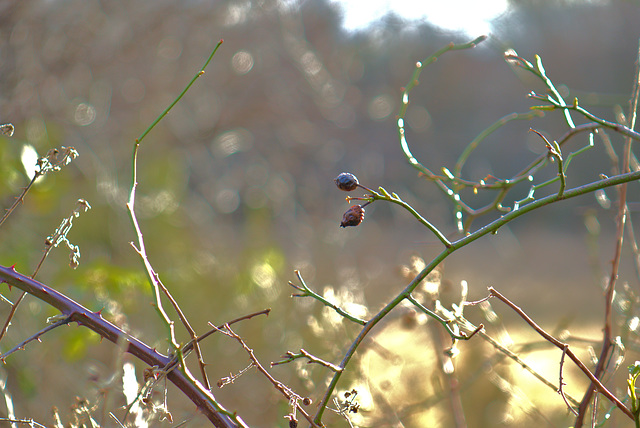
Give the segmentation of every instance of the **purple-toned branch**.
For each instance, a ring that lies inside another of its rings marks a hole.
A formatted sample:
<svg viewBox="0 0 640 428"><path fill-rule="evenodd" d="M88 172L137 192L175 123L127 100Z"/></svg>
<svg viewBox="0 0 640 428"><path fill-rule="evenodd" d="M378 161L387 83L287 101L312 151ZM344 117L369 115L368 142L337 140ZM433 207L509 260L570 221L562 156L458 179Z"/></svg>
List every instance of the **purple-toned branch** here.
<svg viewBox="0 0 640 428"><path fill-rule="evenodd" d="M97 333L102 337L114 343L127 342L126 351L150 366L164 367L171 362L171 358L160 353L103 318L100 312L93 312L56 290L17 272L13 267L0 266L0 281L20 289L28 293L59 310L63 315L68 316L70 320L86 327ZM167 374L167 378L183 392L214 425L219 428L229 428L238 426L230 417L220 412L214 408L215 397L208 391L194 387L192 381L181 372L173 369ZM241 426L246 426L241 422Z"/></svg>

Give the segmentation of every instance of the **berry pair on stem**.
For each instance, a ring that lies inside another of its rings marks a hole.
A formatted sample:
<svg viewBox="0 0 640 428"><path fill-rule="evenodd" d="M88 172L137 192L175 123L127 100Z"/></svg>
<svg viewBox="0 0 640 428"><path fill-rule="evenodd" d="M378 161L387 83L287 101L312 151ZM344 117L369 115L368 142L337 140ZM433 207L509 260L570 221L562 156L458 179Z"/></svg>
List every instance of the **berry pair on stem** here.
<svg viewBox="0 0 640 428"><path fill-rule="evenodd" d="M364 214L365 212L364 207L373 201L369 201L361 205L357 204L352 206L344 213L343 218L340 224L340 227L357 226L364 220ZM356 176L350 173L342 172L334 181L339 189L347 192L355 190L359 187L371 192L371 190L364 186L360 185ZM360 198L355 198L347 197L348 201L355 199L362 199Z"/></svg>

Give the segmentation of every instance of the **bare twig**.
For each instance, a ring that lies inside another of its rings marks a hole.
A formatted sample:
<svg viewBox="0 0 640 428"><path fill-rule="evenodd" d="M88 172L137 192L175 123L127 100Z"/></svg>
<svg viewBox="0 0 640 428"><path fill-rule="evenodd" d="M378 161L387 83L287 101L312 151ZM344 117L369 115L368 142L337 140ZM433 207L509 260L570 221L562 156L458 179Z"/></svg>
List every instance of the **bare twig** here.
<svg viewBox="0 0 640 428"><path fill-rule="evenodd" d="M597 390L613 403L628 416L633 419L632 413L619 399L604 386L599 380L573 352L568 345L560 341L546 332L531 319L524 311L495 289L489 286L489 291L492 296L496 297L503 302L513 310L535 330L539 334L548 341L563 351L596 386Z"/></svg>
<svg viewBox="0 0 640 428"><path fill-rule="evenodd" d="M333 303L329 301L322 296L315 292L307 286L301 274L298 270L293 271L296 275L301 285L297 285L289 281L289 285L295 289L303 292L299 294L292 294L292 297L311 297L319 301L324 304L324 305L333 309L339 314L345 318L353 322L357 323L361 325L365 325L366 321L352 315L347 312Z"/></svg>
<svg viewBox="0 0 640 428"><path fill-rule="evenodd" d="M47 428L46 426L34 421L33 419L22 419L4 418L0 418L0 421L5 421L14 424L23 424L31 426L29 427Z"/></svg>
<svg viewBox="0 0 640 428"><path fill-rule="evenodd" d="M338 371L342 371L343 369L333 364L314 356L301 348L299 353L295 353L288 351L281 357L285 359L283 360L270 363L271 367L278 365L285 364L300 358L306 358L309 360L308 363L315 363L321 365L330 369L336 372Z"/></svg>
<svg viewBox="0 0 640 428"><path fill-rule="evenodd" d="M45 251L31 277L33 279L37 274L47 256L52 249L64 242L70 250L70 266L74 269L78 266L80 255L79 247L70 243L67 236L73 226L73 219L79 217L80 213L92 209L87 201L83 199L78 199L76 207L69 217L64 218L59 226L52 235L48 236L45 241ZM39 170L44 171L42 174L52 170L56 170L60 168L62 164L66 164L78 154L72 155L76 151L71 148L71 154L66 154L62 159L55 162L55 158L51 153L47 159L45 164L54 166L44 167ZM23 292L14 303L13 303L4 325L0 333L0 341L4 338L19 306L27 294Z"/></svg>
<svg viewBox="0 0 640 428"><path fill-rule="evenodd" d="M188 342L182 348L180 352L176 353L168 363L161 367L155 367L149 370L153 381L150 387L152 387L166 377L168 373L175 369L180 361L181 358L186 358L193 349L195 342L200 342L212 334L221 331L224 327L224 325L229 324L229 325L261 315L268 315L271 309L266 309L264 310L245 315L230 321L217 327L210 323L208 324L213 327L207 332ZM143 395L139 394L138 399Z"/></svg>
<svg viewBox="0 0 640 428"><path fill-rule="evenodd" d="M227 323L222 330L220 328L220 332L238 341L244 350L246 351L253 366L267 378L279 392L283 394L287 400L291 402L295 410L301 413L306 420L315 428L319 428L310 415L300 406L299 402L305 399L292 391L289 387L273 378L269 372L264 368L256 357L253 350L245 343L243 339L232 330Z"/></svg>
<svg viewBox="0 0 640 428"><path fill-rule="evenodd" d="M67 165L79 155L73 147L67 147L63 146L59 149L55 148L49 150L46 156L39 158L36 164L36 169L34 174L27 186L23 189L22 193L18 196L10 208L6 209L5 213L0 220L0 227L16 208L19 204L23 202L26 195L38 178L43 177L47 172L59 171L62 167ZM13 134L13 124L8 124L0 126L0 133L8 135L5 131L8 129L11 135ZM8 125L10 125L10 128L4 128Z"/></svg>
<svg viewBox="0 0 640 428"><path fill-rule="evenodd" d="M564 392L563 386L566 385L563 380L563 371L565 356L567 352L568 346L569 345L565 344L560 362L559 373L559 381L558 392L564 400L567 407L573 414L577 416L578 412L572 407L567 398Z"/></svg>
<svg viewBox="0 0 640 428"><path fill-rule="evenodd" d="M613 328L612 313L613 302L624 238L624 234L627 211L627 188L626 183L618 186L618 206L615 250L609 279L605 293L605 316L603 330L604 331L601 351L595 371L595 377L600 378L605 371L609 355L614 345L612 329ZM629 103L629 115L628 124L631 131L635 128L638 104L640 96L640 43L637 55L632 94ZM587 390L581 403L575 425L578 428L583 424L584 416L595 391L595 385L592 383ZM627 133L622 159L622 173L630 172L631 146L634 136Z"/></svg>
<svg viewBox="0 0 640 428"><path fill-rule="evenodd" d="M176 352L180 355L180 347L176 339L174 323L169 317L162 306L161 293L168 298L182 323L192 339L205 389L210 391L210 386L205 369L205 365L197 339L197 335L179 306L168 290L160 280L158 275L153 268L147 256L144 238L135 213L135 199L137 184L137 160L140 144L149 132L160 122L185 94L198 78L205 74L205 69L210 62L223 41L219 41L202 67L177 97L134 142L132 161L132 180L129 199L126 205L138 240L138 247L131 243L135 250L141 258L153 287L157 311L167 326L168 330L169 341ZM183 370L187 371L186 365Z"/></svg>

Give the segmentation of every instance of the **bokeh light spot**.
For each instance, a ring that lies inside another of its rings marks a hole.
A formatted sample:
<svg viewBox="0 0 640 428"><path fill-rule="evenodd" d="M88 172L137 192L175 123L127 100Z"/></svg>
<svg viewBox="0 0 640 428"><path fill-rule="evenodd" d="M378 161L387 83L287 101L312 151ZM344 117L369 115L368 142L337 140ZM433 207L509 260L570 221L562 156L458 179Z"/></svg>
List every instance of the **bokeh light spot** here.
<svg viewBox="0 0 640 428"><path fill-rule="evenodd" d="M214 140L213 147L213 151L225 157L240 151L245 151L250 148L253 140L253 136L251 132L243 128L240 128L228 131L221 134Z"/></svg>
<svg viewBox="0 0 640 428"><path fill-rule="evenodd" d="M274 270L272 266L265 262L254 265L251 271L251 275L252 279L259 287L264 288L269 288L273 286L276 279L276 275Z"/></svg>
<svg viewBox="0 0 640 428"><path fill-rule="evenodd" d="M167 61L174 61L178 59L181 55L182 51L182 44L176 39L172 37L164 37L158 45L157 52L157 56Z"/></svg>
<svg viewBox="0 0 640 428"><path fill-rule="evenodd" d="M431 116L425 107L421 106L412 106L407 113L407 121L412 130L418 132L422 132L427 130L431 126L432 122Z"/></svg>
<svg viewBox="0 0 640 428"><path fill-rule="evenodd" d="M215 199L216 208L223 213L232 213L239 207L240 199L237 191L232 189L223 189L217 193Z"/></svg>
<svg viewBox="0 0 640 428"><path fill-rule="evenodd" d="M88 103L82 102L77 105L75 111L74 116L74 120L77 124L81 126L85 126L89 125L95 121L97 115L95 107Z"/></svg>
<svg viewBox="0 0 640 428"><path fill-rule="evenodd" d="M248 73L253 68L254 64L254 58L249 52L245 51L238 51L232 58L231 62L234 72L240 75L244 75Z"/></svg>
<svg viewBox="0 0 640 428"><path fill-rule="evenodd" d="M368 109L369 116L374 120L383 120L391 114L393 110L393 99L388 95L379 95L372 100L369 104Z"/></svg>

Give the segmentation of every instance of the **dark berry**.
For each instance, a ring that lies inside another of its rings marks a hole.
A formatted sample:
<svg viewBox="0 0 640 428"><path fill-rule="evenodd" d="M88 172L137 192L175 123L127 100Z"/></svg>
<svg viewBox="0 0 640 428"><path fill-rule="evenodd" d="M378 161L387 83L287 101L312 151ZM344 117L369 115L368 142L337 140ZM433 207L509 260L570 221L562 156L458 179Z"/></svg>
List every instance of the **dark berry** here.
<svg viewBox="0 0 640 428"><path fill-rule="evenodd" d="M339 174L337 178L334 180L337 186L340 190L347 191L352 191L356 189L359 183L357 178L353 174L344 172Z"/></svg>
<svg viewBox="0 0 640 428"><path fill-rule="evenodd" d="M353 205L344 213L342 221L340 225L342 227L353 226L357 226L363 221L365 212L364 208L360 205Z"/></svg>

